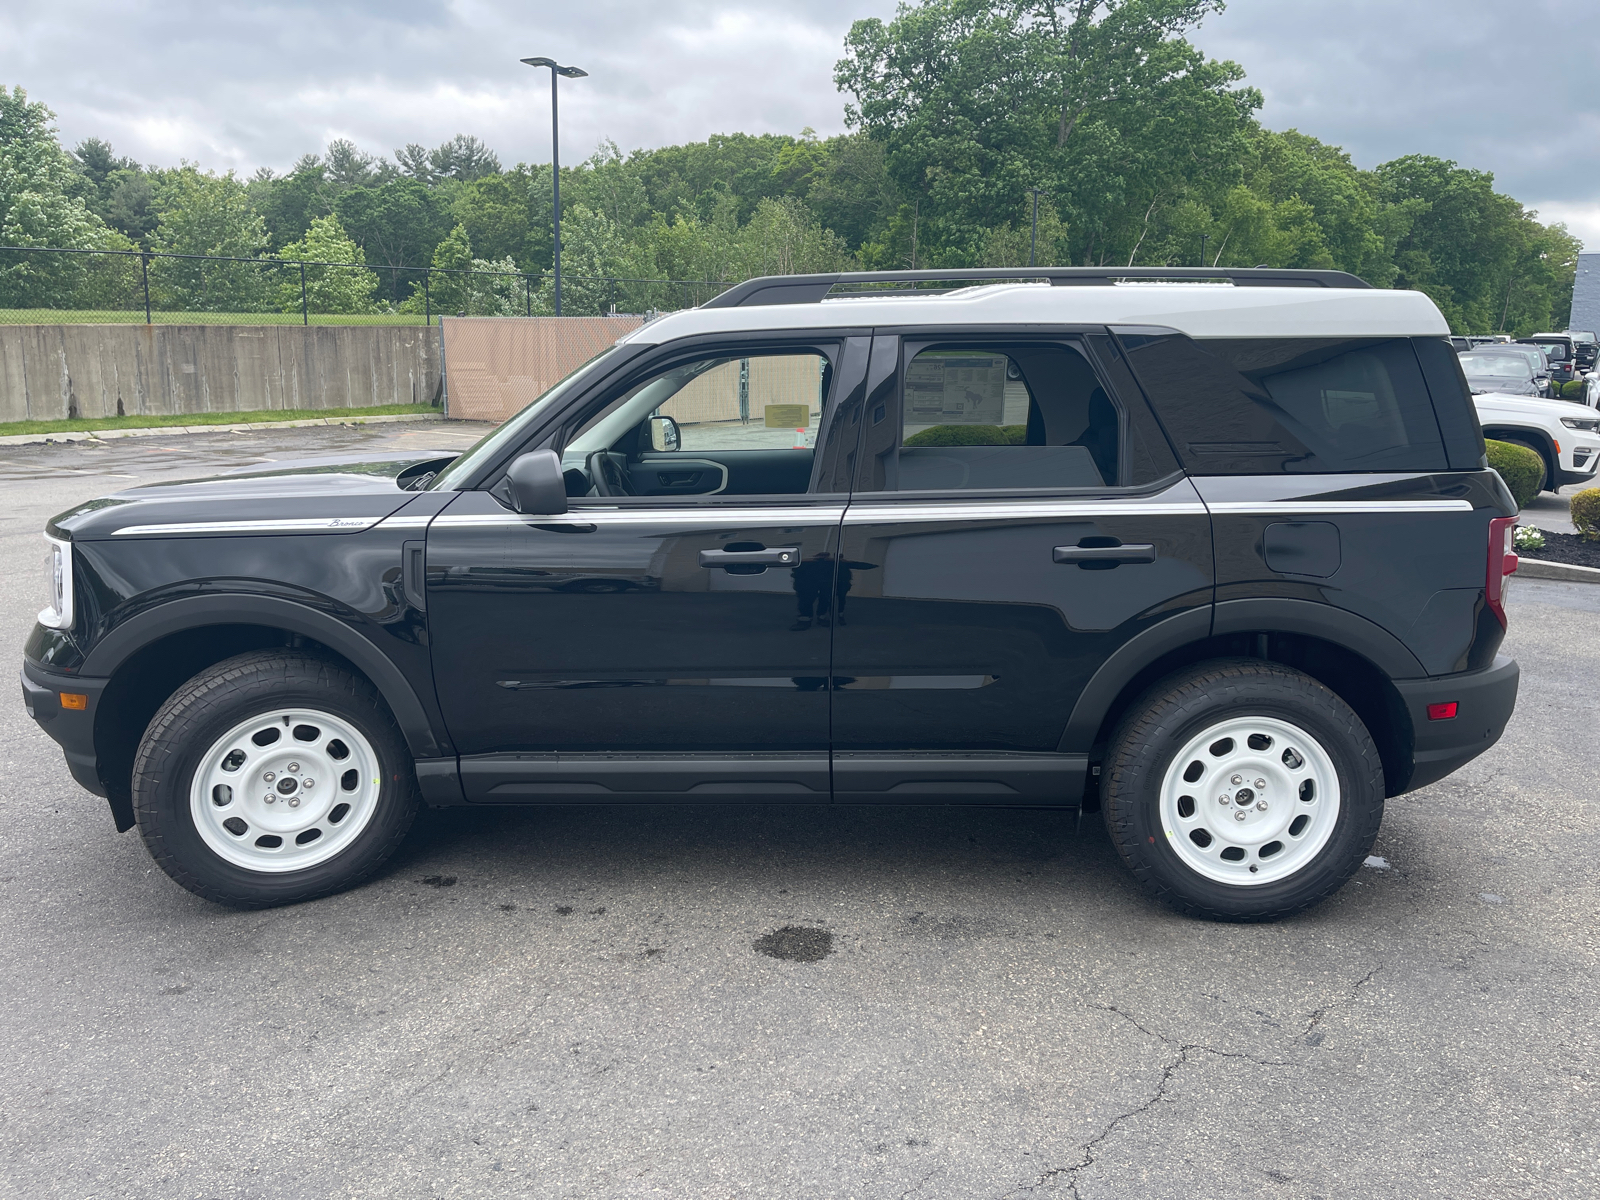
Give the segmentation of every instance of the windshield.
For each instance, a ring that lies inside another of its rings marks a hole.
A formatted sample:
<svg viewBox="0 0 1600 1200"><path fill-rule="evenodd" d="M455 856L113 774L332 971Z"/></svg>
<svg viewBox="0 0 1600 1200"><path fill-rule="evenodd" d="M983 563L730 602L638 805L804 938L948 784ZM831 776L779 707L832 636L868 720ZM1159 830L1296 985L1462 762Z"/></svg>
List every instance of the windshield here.
<svg viewBox="0 0 1600 1200"><path fill-rule="evenodd" d="M1526 379L1531 376L1530 366L1524 358L1507 354L1488 355L1484 354L1463 354L1460 359L1463 372L1469 376Z"/></svg>
<svg viewBox="0 0 1600 1200"><path fill-rule="evenodd" d="M567 375L519 412L501 424L453 461L430 482L427 490L448 490L460 486L474 471L478 464L494 457L504 446L515 442L541 411L572 388L606 357L616 352L617 347L613 345L605 349Z"/></svg>

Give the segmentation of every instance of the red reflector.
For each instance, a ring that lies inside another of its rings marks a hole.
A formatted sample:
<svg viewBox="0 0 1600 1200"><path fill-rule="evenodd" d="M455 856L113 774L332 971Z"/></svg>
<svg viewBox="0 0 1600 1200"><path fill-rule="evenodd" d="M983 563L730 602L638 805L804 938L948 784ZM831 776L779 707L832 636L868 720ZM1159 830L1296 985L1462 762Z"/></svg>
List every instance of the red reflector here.
<svg viewBox="0 0 1600 1200"><path fill-rule="evenodd" d="M1457 715L1458 709L1458 702L1446 702L1427 705L1427 718L1433 721L1454 719Z"/></svg>

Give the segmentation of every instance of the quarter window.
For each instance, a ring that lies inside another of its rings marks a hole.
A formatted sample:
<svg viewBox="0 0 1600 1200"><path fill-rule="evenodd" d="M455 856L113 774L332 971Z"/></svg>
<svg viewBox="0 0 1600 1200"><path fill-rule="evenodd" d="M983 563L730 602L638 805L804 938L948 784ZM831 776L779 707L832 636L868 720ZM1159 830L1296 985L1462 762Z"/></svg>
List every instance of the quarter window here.
<svg viewBox="0 0 1600 1200"><path fill-rule="evenodd" d="M1209 339L1199 343L1177 334L1124 336L1132 365L1184 463L1194 474L1338 473L1445 469L1448 465L1438 422L1415 354L1408 339Z"/></svg>

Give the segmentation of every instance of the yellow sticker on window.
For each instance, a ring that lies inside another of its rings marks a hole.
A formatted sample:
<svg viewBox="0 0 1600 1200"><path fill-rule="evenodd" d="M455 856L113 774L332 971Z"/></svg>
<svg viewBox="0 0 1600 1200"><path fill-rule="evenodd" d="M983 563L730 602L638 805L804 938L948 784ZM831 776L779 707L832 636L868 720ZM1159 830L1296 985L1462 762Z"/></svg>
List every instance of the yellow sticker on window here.
<svg viewBox="0 0 1600 1200"><path fill-rule="evenodd" d="M771 428L804 429L809 427L810 407L806 404L767 404L764 409L766 427Z"/></svg>

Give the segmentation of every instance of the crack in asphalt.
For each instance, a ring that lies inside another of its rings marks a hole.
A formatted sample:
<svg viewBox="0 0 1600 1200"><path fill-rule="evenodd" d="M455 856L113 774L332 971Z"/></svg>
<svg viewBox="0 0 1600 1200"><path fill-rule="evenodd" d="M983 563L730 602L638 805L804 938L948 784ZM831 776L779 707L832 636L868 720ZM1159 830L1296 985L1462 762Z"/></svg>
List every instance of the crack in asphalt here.
<svg viewBox="0 0 1600 1200"><path fill-rule="evenodd" d="M1221 1050L1201 1043L1184 1043L1179 1045L1177 1055L1165 1065L1153 1093L1147 1101L1112 1118L1097 1135L1082 1145L1078 1162L1044 1171L1033 1183L1005 1192L1000 1199L1032 1193L1060 1178L1069 1194L1077 1200L1080 1196L1078 1182L1080 1174L1095 1163L1097 1149L1125 1123L1150 1111L1167 1098L1169 1086L1178 1069L1192 1061L1191 1055L1209 1055L1219 1058L1239 1059L1259 1065L1279 1067L1293 1065L1283 1060L1267 1060L1239 1052ZM1352 1002L1362 989L1372 981L1385 964L1379 963L1353 984L1342 999L1314 1010L1299 1037L1305 1037L1332 1012ZM1131 1014L1114 1005L1090 1004L1088 1008L1112 1014L1128 1022L1142 1033L1167 1045L1174 1045L1173 1040L1146 1025Z"/></svg>
<svg viewBox="0 0 1600 1200"><path fill-rule="evenodd" d="M1351 1003L1362 988L1371 981L1382 968L1384 964L1380 963L1374 967L1351 987L1343 999L1313 1011L1305 1027L1299 1035L1303 1038L1319 1025L1326 1016L1337 1009Z"/></svg>

